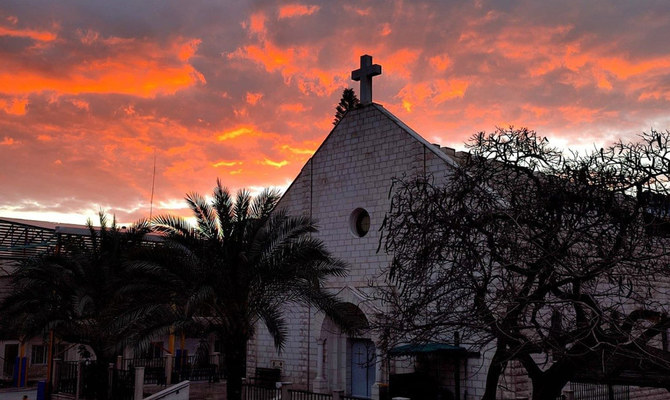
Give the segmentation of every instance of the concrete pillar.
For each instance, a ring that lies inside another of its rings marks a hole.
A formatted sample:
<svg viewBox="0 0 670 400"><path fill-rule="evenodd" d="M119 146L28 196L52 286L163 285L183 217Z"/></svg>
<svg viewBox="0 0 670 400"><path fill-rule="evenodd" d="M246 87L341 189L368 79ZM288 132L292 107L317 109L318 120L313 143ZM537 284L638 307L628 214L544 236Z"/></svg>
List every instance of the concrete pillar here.
<svg viewBox="0 0 670 400"><path fill-rule="evenodd" d="M115 363L109 363L108 366L108 387L107 398L112 400L114 380L114 375Z"/></svg>
<svg viewBox="0 0 670 400"><path fill-rule="evenodd" d="M118 355L116 361L116 367L118 370L122 370L123 368L123 357L122 355Z"/></svg>
<svg viewBox="0 0 670 400"><path fill-rule="evenodd" d="M325 378L324 367L325 367L323 362L324 358L325 339L317 339L317 356L316 377L314 381L312 386L312 390L317 393L326 393L327 387L327 381Z"/></svg>
<svg viewBox="0 0 670 400"><path fill-rule="evenodd" d="M565 400L574 400L574 391L572 390L564 390L563 393L564 397L565 395Z"/></svg>
<svg viewBox="0 0 670 400"><path fill-rule="evenodd" d="M290 382L282 382L281 385L281 399L284 400L291 400L291 398L289 392L290 387L291 389L292 383Z"/></svg>
<svg viewBox="0 0 670 400"><path fill-rule="evenodd" d="M144 374L144 367L135 367L135 371L134 394L134 400L139 400L143 399Z"/></svg>
<svg viewBox="0 0 670 400"><path fill-rule="evenodd" d="M382 359L382 354L381 349L377 347L375 350L375 382L372 387L371 398L373 400L380 400L380 386L383 385L384 379L383 380Z"/></svg>
<svg viewBox="0 0 670 400"><path fill-rule="evenodd" d="M344 395L344 391L342 390L334 390L332 393L332 400L340 400Z"/></svg>

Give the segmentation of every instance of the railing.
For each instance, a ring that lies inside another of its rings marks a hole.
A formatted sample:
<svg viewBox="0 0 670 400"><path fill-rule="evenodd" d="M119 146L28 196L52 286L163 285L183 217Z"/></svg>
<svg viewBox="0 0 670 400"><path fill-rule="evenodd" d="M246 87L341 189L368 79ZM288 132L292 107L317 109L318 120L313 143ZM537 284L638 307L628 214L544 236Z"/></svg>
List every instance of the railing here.
<svg viewBox="0 0 670 400"><path fill-rule="evenodd" d="M155 368L165 368L165 357L156 358L125 358L123 359L121 368L124 370L129 370L135 367Z"/></svg>
<svg viewBox="0 0 670 400"><path fill-rule="evenodd" d="M176 357L173 370L174 375L177 380L182 380L187 379L191 381L204 381L215 382L220 379L225 378L225 374L220 362L220 355L216 354L217 355L209 355L208 360L203 360L196 355L192 355L184 357Z"/></svg>
<svg viewBox="0 0 670 400"><path fill-rule="evenodd" d="M244 384L243 386L245 395L243 400L281 400L281 389L271 388L266 387L258 385Z"/></svg>
<svg viewBox="0 0 670 400"><path fill-rule="evenodd" d="M57 385L55 389L56 393L62 393L74 395L76 394L78 378L78 362L72 362L58 361L58 368Z"/></svg>
<svg viewBox="0 0 670 400"><path fill-rule="evenodd" d="M343 395L339 397L342 400L369 400L369 398L365 397L353 396L349 396Z"/></svg>
<svg viewBox="0 0 670 400"><path fill-rule="evenodd" d="M217 382L221 377L218 366L213 364L208 365L185 366L179 369L174 369L172 382L183 380L196 381L202 381Z"/></svg>
<svg viewBox="0 0 670 400"><path fill-rule="evenodd" d="M330 394L313 393L313 392L298 390L293 390L289 389L288 392L291 400L332 400L333 396Z"/></svg>
<svg viewBox="0 0 670 400"><path fill-rule="evenodd" d="M570 389L573 391L575 400L629 400L630 396L630 391L628 386L618 386L599 384L578 383L572 382L570 384Z"/></svg>
<svg viewBox="0 0 670 400"><path fill-rule="evenodd" d="M162 358L124 358L122 362L122 369L125 371L134 371L134 367L144 367L144 384L166 384L165 367L165 358L161 357Z"/></svg>
<svg viewBox="0 0 670 400"><path fill-rule="evenodd" d="M135 378L133 372L124 370L120 370L114 369L113 373L112 388L112 399L117 400L133 400L134 394L134 380Z"/></svg>

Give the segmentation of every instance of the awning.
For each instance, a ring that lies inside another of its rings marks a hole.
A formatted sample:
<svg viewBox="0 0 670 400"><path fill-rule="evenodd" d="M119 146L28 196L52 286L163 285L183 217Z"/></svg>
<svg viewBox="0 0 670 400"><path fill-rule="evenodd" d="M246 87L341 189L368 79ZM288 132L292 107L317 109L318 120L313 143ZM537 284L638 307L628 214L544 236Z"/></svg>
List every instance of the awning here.
<svg viewBox="0 0 670 400"><path fill-rule="evenodd" d="M424 343L422 344L409 344L397 346L391 349L388 353L391 356L405 356L423 354L436 353L454 356L455 357L462 357L477 356L479 353L473 353L462 347L443 343Z"/></svg>

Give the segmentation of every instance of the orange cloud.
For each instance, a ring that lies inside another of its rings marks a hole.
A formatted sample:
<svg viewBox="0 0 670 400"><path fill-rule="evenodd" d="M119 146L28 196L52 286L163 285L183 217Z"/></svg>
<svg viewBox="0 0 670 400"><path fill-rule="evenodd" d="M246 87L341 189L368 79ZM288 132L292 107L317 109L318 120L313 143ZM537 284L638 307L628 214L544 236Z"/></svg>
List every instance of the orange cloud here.
<svg viewBox="0 0 670 400"><path fill-rule="evenodd" d="M178 56L181 61L186 61L194 55L202 41L199 39L193 39L185 43L179 45Z"/></svg>
<svg viewBox="0 0 670 400"><path fill-rule="evenodd" d="M216 168L221 167L230 167L244 164L240 161L218 161L220 162L213 163L212 166Z"/></svg>
<svg viewBox="0 0 670 400"><path fill-rule="evenodd" d="M281 148L282 150L289 151L290 153L303 155L307 155L311 156L316 150L316 148L298 148L292 147L288 145L282 145Z"/></svg>
<svg viewBox="0 0 670 400"><path fill-rule="evenodd" d="M83 100L79 99L72 99L71 102L74 106L82 110L90 111L89 110L89 103Z"/></svg>
<svg viewBox="0 0 670 400"><path fill-rule="evenodd" d="M655 70L660 71L666 71L670 66L670 57L659 57L637 62L632 62L619 57L602 58L596 62L603 69L612 73L621 79L626 79L632 76L645 74Z"/></svg>
<svg viewBox="0 0 670 400"><path fill-rule="evenodd" d="M1 142L0 140L0 146L11 146L19 143L12 138L11 137L5 136Z"/></svg>
<svg viewBox="0 0 670 400"><path fill-rule="evenodd" d="M94 34L87 40L96 41L108 47L109 55L103 58L93 59L71 65L66 74L58 74L48 73L38 67L31 68L31 64L10 60L0 72L1 92L16 94L24 94L47 91L54 91L62 94L105 93L126 94L150 98L160 94L173 94L179 90L200 83L206 83L204 76L192 66L182 60L184 46L189 47L196 46L197 41L178 39L173 47L163 48L157 43L123 39L101 39Z"/></svg>
<svg viewBox="0 0 670 400"><path fill-rule="evenodd" d="M344 9L348 12L352 12L357 14L361 16L368 16L372 12L372 8L370 7L364 8L360 8L356 6L344 5Z"/></svg>
<svg viewBox="0 0 670 400"><path fill-rule="evenodd" d="M217 136L218 140L221 141L230 140L242 135L246 135L253 134L253 128L249 127L242 127L235 129L224 132Z"/></svg>
<svg viewBox="0 0 670 400"><path fill-rule="evenodd" d="M383 36L387 36L391 34L392 32L391 25L388 23L384 23L380 32L380 35Z"/></svg>
<svg viewBox="0 0 670 400"><path fill-rule="evenodd" d="M441 55L437 55L429 58L429 63L436 71L443 72L453 64L452 60L445 54Z"/></svg>
<svg viewBox="0 0 670 400"><path fill-rule="evenodd" d="M246 95L246 102L251 105L255 105L263 96L263 94L261 93L257 93L247 92Z"/></svg>
<svg viewBox="0 0 670 400"><path fill-rule="evenodd" d="M280 6L278 18L280 19L292 17L297 17L302 16L311 15L319 10L321 6L313 5L308 5L310 6L299 4L290 4L288 5Z"/></svg>
<svg viewBox="0 0 670 400"><path fill-rule="evenodd" d="M411 112L414 105L424 105L429 104L438 105L450 99L463 97L469 85L469 82L461 79L453 79L449 80L439 79L437 80L420 82L407 85L400 90L397 96L401 99L403 107L407 112Z"/></svg>
<svg viewBox="0 0 670 400"><path fill-rule="evenodd" d="M325 96L342 87L341 78L347 75L343 73L339 76L331 71L323 70L311 66L318 65L318 51L306 46L298 46L283 48L278 46L267 40L262 40L260 44L253 44L241 47L226 56L230 59L247 59L263 65L266 71L271 72L280 71L285 83L289 85L294 82L303 94L313 93L321 96Z"/></svg>
<svg viewBox="0 0 670 400"><path fill-rule="evenodd" d="M287 160L283 160L278 162L265 158L262 162L259 162L263 165L266 165L271 166L276 168L280 168L285 166L288 165L288 161Z"/></svg>
<svg viewBox="0 0 670 400"><path fill-rule="evenodd" d="M260 12L251 15L248 26L249 31L252 33L264 35L266 31L265 26L265 15ZM243 27L247 27L246 26L243 22Z"/></svg>
<svg viewBox="0 0 670 400"><path fill-rule="evenodd" d="M15 115L26 115L26 107L28 103L28 99L13 99L10 103L4 100L0 100L0 107L5 113Z"/></svg>
<svg viewBox="0 0 670 400"><path fill-rule="evenodd" d="M417 60L421 50L413 50L404 48L394 52L383 59L383 67L386 72L399 75L403 78L407 79L411 78L411 71L408 67Z"/></svg>
<svg viewBox="0 0 670 400"><path fill-rule="evenodd" d="M0 36L4 36L23 37L32 39L38 41L45 42L49 42L54 41L58 36L54 33L46 31L42 31L27 29L26 30L14 29L0 26Z"/></svg>
<svg viewBox="0 0 670 400"><path fill-rule="evenodd" d="M287 112L301 112L306 110L306 109L303 104L299 103L291 103L287 104L283 104L279 106L280 111Z"/></svg>

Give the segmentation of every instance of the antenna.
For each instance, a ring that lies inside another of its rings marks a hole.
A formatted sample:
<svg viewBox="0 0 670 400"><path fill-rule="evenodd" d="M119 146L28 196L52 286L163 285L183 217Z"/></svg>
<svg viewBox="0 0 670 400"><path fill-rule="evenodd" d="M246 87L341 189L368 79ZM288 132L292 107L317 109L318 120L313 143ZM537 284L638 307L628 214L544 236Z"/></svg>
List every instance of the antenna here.
<svg viewBox="0 0 670 400"><path fill-rule="evenodd" d="M149 220L153 219L152 218L153 205L154 191L155 185L156 165L156 150L154 147L153 171L152 178L151 198L150 199L150 211Z"/></svg>

